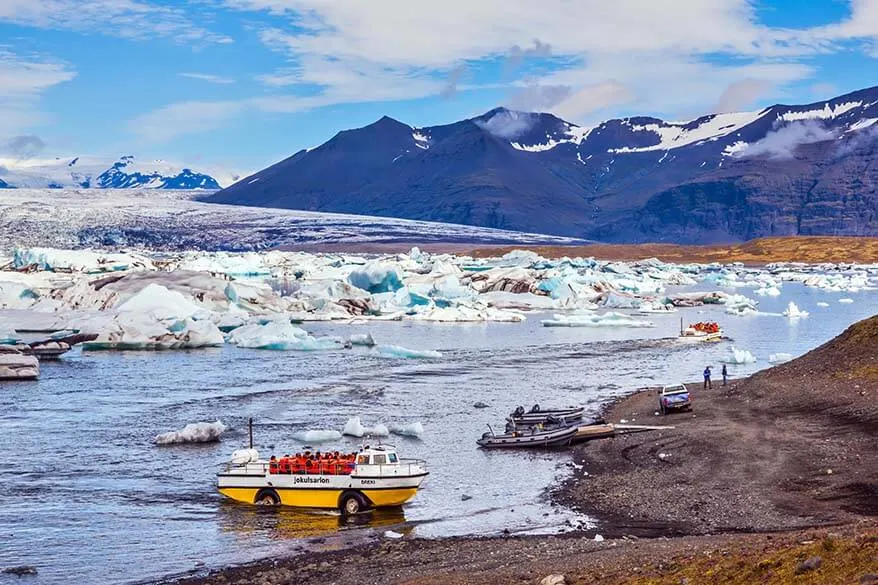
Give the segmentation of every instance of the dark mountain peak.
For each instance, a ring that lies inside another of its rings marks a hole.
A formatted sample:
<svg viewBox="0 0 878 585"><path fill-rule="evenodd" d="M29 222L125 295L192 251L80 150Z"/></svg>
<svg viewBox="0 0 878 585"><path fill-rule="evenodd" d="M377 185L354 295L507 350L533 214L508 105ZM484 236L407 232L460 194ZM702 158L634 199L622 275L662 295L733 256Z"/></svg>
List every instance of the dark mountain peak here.
<svg viewBox="0 0 878 585"><path fill-rule="evenodd" d="M615 242L672 241L683 243L725 242L780 235L878 235L878 87L803 106L776 106L758 111L704 115L690 121L670 122L648 115L608 120L592 128L581 128L548 113L520 112L499 106L473 118L434 127L414 128L386 116L364 128L342 132L318 148L298 154L256 174L258 181L241 181L209 198L213 202L423 219L579 237Z"/></svg>

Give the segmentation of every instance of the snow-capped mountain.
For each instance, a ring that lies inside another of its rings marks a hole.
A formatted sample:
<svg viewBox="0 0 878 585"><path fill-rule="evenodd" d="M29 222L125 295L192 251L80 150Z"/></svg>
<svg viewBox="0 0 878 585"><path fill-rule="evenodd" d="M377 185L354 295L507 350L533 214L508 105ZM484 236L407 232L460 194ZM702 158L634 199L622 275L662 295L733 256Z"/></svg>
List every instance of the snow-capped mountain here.
<svg viewBox="0 0 878 585"><path fill-rule="evenodd" d="M238 177L225 177L219 180L210 175L160 160L144 162L136 161L133 156L125 155L113 163L98 157L79 157L43 159L32 158L19 160L0 158L0 188L144 188L167 189L194 189L217 190L232 183Z"/></svg>
<svg viewBox="0 0 878 585"><path fill-rule="evenodd" d="M674 241L692 243L742 240L769 235L821 234L878 235L878 86L810 105L777 105L754 112L713 114L681 123L650 117L615 118L586 129L553 116L496 109L481 116L442 126L416 128L386 117L364 128L341 132L320 147L298 153L207 198L215 202L432 220L611 241Z"/></svg>

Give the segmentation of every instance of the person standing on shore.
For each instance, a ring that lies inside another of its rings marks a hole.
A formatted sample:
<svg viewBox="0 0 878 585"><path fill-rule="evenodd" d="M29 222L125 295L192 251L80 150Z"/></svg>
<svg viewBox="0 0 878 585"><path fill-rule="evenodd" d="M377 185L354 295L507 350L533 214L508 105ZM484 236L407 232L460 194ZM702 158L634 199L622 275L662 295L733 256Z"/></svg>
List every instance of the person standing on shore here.
<svg viewBox="0 0 878 585"><path fill-rule="evenodd" d="M727 385L727 379L728 375L727 366L724 364L722 367L722 375L723 381L722 385L725 386Z"/></svg>
<svg viewBox="0 0 878 585"><path fill-rule="evenodd" d="M706 367L703 373L704 381L704 389L712 389L711 378L711 370L710 366L706 366Z"/></svg>

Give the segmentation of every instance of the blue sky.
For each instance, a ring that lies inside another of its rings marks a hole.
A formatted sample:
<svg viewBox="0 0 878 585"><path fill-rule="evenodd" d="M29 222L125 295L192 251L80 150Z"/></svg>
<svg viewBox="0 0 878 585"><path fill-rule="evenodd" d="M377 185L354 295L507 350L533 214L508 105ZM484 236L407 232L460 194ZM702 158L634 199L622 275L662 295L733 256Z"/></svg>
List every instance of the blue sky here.
<svg viewBox="0 0 878 585"><path fill-rule="evenodd" d="M252 171L328 139L339 130L368 124L386 114L417 126L449 122L502 105L529 110L551 111L575 123L592 124L611 117L642 114L681 120L719 110L754 109L777 102L805 103L878 84L878 0L442 0L190 0L0 0L0 156L121 155L166 159L195 167Z"/></svg>

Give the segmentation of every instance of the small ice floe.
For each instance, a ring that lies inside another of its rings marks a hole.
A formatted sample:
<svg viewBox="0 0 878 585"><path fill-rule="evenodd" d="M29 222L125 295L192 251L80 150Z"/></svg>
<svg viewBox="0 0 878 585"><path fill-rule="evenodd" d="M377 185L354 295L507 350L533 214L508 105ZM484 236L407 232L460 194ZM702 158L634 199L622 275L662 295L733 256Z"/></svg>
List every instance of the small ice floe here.
<svg viewBox="0 0 878 585"><path fill-rule="evenodd" d="M343 435L339 432L334 430L309 430L297 432L293 435L294 439L303 443L318 443L332 441L340 439Z"/></svg>
<svg viewBox="0 0 878 585"><path fill-rule="evenodd" d="M820 301L822 302L818 302L815 304L819 307L821 307L825 308L830 306L830 304L825 302L824 302Z"/></svg>
<svg viewBox="0 0 878 585"><path fill-rule="evenodd" d="M314 338L302 329L294 326L288 321L271 321L263 324L257 323L246 325L235 329L228 335L228 341L237 346L243 348L288 351L313 351L337 349L341 347L340 340L329 338Z"/></svg>
<svg viewBox="0 0 878 585"><path fill-rule="evenodd" d="M187 424L182 430L162 433L155 437L154 441L156 445L169 445L189 443L206 443L219 441L221 436L227 429L226 425L218 420L214 422L200 422Z"/></svg>
<svg viewBox="0 0 878 585"><path fill-rule="evenodd" d="M373 427L366 427L363 425L359 416L356 416L349 419L345 425L342 434L348 436L359 437L368 436L389 436L390 432L387 426L379 423Z"/></svg>
<svg viewBox="0 0 878 585"><path fill-rule="evenodd" d="M808 317L809 313L800 309L795 303L791 301L788 306L788 307L782 314L792 320Z"/></svg>
<svg viewBox="0 0 878 585"><path fill-rule="evenodd" d="M440 352L431 350L416 350L394 345L377 345L377 353L382 356L392 358L415 359L439 359L443 356Z"/></svg>
<svg viewBox="0 0 878 585"><path fill-rule="evenodd" d="M348 342L353 346L357 346L374 347L376 343L371 333L367 333L365 334L354 334L350 336Z"/></svg>
<svg viewBox="0 0 878 585"><path fill-rule="evenodd" d="M403 534L390 530L388 530L384 532L384 536L387 538L392 539L401 539L405 536Z"/></svg>
<svg viewBox="0 0 878 585"><path fill-rule="evenodd" d="M544 327L613 327L646 328L654 327L653 323L649 321L638 320L624 314L616 312L608 312L603 314L593 313L585 313L569 315L555 314L552 319L540 321Z"/></svg>
<svg viewBox="0 0 878 585"><path fill-rule="evenodd" d="M760 296L769 296L773 297L780 296L781 292L779 288L775 286L767 286L755 290L754 293Z"/></svg>
<svg viewBox="0 0 878 585"><path fill-rule="evenodd" d="M732 364L746 364L755 363L757 360L749 350L741 350L733 346L732 346L728 354L720 360L725 363Z"/></svg>
<svg viewBox="0 0 878 585"><path fill-rule="evenodd" d="M854 303L854 300L850 298L843 298L838 300L838 302L844 304L850 304Z"/></svg>
<svg viewBox="0 0 878 585"><path fill-rule="evenodd" d="M779 353L770 354L769 359L770 364L778 364L783 363L789 361L793 359L792 355L788 353L779 352Z"/></svg>
<svg viewBox="0 0 878 585"><path fill-rule="evenodd" d="M418 438L421 438L424 432L424 426L419 422L413 422L415 423L401 424L392 424L390 427L390 432L395 435Z"/></svg>

